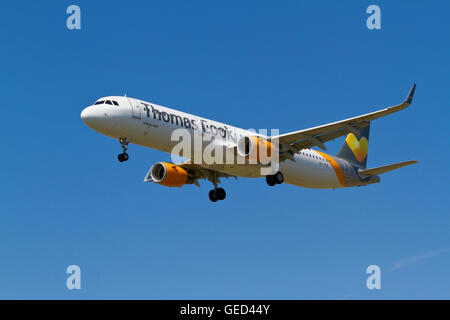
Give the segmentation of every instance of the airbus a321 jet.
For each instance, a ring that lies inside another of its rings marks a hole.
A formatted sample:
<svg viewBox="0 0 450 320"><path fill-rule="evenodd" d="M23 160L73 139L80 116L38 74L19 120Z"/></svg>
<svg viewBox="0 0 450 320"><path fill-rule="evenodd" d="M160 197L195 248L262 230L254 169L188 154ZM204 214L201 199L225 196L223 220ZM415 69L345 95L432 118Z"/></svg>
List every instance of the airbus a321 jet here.
<svg viewBox="0 0 450 320"><path fill-rule="evenodd" d="M194 184L198 186L200 179L207 179L215 186L209 193L210 200L214 202L225 199L226 191L218 186L222 177L245 177L252 178L265 177L267 184L273 186L284 182L301 187L329 189L367 185L380 182L379 175L418 162L413 160L367 169L367 160L370 125L371 121L407 108L411 104L415 89L415 83L405 101L400 104L377 111L348 119L290 133L269 136L242 129L144 101L124 96L112 96L101 98L81 112L81 117L85 124L97 132L119 140L123 152L118 155L118 161L123 162L128 160L127 148L130 143L144 146L173 154L179 140L173 138L173 133L178 129L182 129L193 137L192 148L187 148L181 153L177 154L190 160L180 163L157 162L151 167L143 181L153 182L170 187L181 187L186 184ZM347 135L339 152L335 156L310 148L317 147L326 151L325 142ZM204 161L202 157L203 152L214 148L224 155L236 156L234 160ZM277 166L272 166L268 161L277 159ZM195 153L200 150L200 160L195 160ZM262 170L269 167L275 169L271 171ZM199 136L200 143L194 143Z"/></svg>

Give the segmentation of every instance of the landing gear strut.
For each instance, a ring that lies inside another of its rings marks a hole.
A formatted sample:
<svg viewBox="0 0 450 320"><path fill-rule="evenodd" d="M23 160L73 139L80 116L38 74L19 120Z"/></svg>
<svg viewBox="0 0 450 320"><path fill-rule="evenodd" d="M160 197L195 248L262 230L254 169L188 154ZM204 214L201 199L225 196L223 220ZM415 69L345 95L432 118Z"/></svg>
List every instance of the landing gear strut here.
<svg viewBox="0 0 450 320"><path fill-rule="evenodd" d="M128 154L126 152L128 148L128 144L129 142L127 138L120 138L119 141L121 145L121 147L123 151L123 153L119 154L118 157L119 162L123 162L128 160L129 158Z"/></svg>
<svg viewBox="0 0 450 320"><path fill-rule="evenodd" d="M283 174L279 171L273 175L267 175L266 177L266 181L269 186L274 186L274 185L283 183L284 179L284 178Z"/></svg>
<svg viewBox="0 0 450 320"><path fill-rule="evenodd" d="M217 185L218 181L216 172L214 172L212 181L214 185L214 189L210 190L209 195L209 199L213 202L215 202L219 200L224 200L226 197L226 191L222 188L218 188Z"/></svg>

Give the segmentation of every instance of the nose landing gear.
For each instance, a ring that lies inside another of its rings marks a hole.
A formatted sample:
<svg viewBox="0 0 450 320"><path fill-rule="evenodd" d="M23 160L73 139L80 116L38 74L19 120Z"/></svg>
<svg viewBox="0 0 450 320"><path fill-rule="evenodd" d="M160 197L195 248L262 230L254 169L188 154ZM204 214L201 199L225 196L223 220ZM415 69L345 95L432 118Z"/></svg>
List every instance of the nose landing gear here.
<svg viewBox="0 0 450 320"><path fill-rule="evenodd" d="M119 154L118 157L119 162L123 162L128 160L129 158L128 154L126 152L128 148L128 144L129 142L127 138L120 138L119 141L121 145L121 147L123 151L123 153Z"/></svg>
<svg viewBox="0 0 450 320"><path fill-rule="evenodd" d="M269 186L273 186L277 184L282 184L284 180L284 178L283 174L279 171L273 175L267 175L266 177L266 181Z"/></svg>

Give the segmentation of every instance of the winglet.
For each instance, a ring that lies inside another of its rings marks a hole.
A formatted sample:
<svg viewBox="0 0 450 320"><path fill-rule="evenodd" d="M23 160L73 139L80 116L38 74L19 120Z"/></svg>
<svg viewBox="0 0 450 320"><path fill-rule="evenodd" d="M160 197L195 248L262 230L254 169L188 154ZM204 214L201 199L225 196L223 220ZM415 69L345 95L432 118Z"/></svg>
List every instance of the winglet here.
<svg viewBox="0 0 450 320"><path fill-rule="evenodd" d="M412 103L414 92L415 92L416 84L413 84L413 85L406 100L405 101L408 105Z"/></svg>

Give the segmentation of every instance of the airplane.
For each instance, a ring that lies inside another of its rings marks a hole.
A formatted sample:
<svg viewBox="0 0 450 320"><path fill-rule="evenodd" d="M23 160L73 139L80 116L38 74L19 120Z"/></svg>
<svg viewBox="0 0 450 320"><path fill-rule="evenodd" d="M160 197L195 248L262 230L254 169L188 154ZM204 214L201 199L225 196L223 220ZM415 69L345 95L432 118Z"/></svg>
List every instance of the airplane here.
<svg viewBox="0 0 450 320"><path fill-rule="evenodd" d="M102 134L119 140L122 150L118 157L119 162L129 161L128 148L130 143L147 147L173 154L179 140L173 138L174 131L181 130L198 139L199 143L188 141L187 145L194 145L194 151L187 149L177 154L189 160L179 163L159 162L152 165L144 179L145 182L152 182L169 187L181 187L187 184L199 185L199 180L205 179L211 182L214 187L209 193L209 199L213 202L225 199L226 193L223 188L219 188L220 178L239 177L258 178L264 176L269 187L284 183L308 188L329 189L358 186L364 186L380 182L380 174L419 162L413 160L367 169L367 160L370 125L371 121L405 109L411 105L416 86L414 83L405 101L400 104L359 116L311 128L288 133L269 136L229 125L126 96L109 96L101 98L81 111L81 119L89 127ZM347 136L339 152L335 155L326 154L325 143L343 136ZM207 148L221 151L215 161L205 161L202 154ZM222 161L225 154L235 156L234 161ZM200 160L195 158L195 152L200 152ZM275 164L267 162L272 159L276 159ZM317 147L324 151L311 149Z"/></svg>

